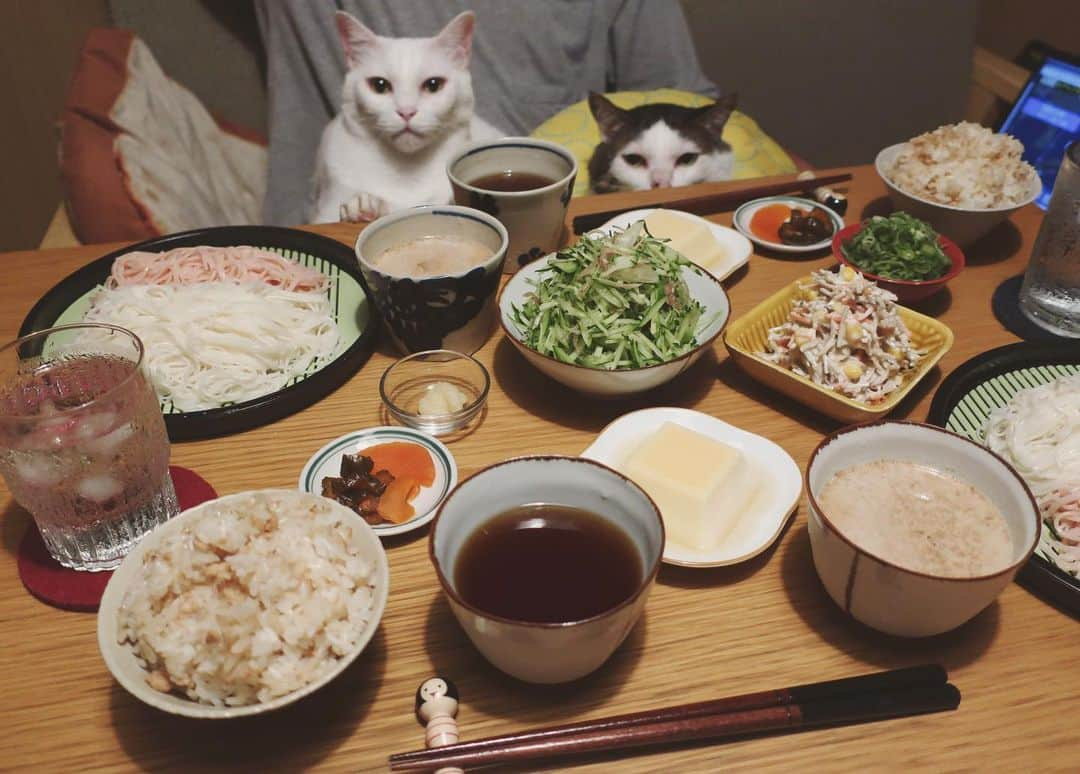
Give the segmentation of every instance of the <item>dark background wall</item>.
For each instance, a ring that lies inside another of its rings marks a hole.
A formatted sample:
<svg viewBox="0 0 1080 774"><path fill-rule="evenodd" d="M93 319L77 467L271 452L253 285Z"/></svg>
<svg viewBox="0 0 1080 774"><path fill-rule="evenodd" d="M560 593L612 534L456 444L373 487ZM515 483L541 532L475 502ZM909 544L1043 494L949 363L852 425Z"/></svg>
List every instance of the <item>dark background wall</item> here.
<svg viewBox="0 0 1080 774"><path fill-rule="evenodd" d="M1080 12L1076 0L683 0L703 67L723 88L739 91L743 108L777 139L812 162L821 166L868 162L882 146L960 117L965 106L973 44L977 43L1011 60L1031 37L1074 52L1080 51ZM145 39L168 74L194 91L210 109L231 120L265 130L266 91L263 83L257 29L249 0L0 0L0 26L7 34L0 55L0 90L7 120L0 122L0 251L36 247L61 199L56 157L56 126L68 80L87 29L112 24L130 27Z"/></svg>
<svg viewBox="0 0 1080 774"><path fill-rule="evenodd" d="M820 3L797 0L683 0L702 65L709 76L724 89L740 93L740 108L755 118L770 135L818 167L870 162L881 147L962 117L968 88L976 24L975 0L826 0Z"/></svg>

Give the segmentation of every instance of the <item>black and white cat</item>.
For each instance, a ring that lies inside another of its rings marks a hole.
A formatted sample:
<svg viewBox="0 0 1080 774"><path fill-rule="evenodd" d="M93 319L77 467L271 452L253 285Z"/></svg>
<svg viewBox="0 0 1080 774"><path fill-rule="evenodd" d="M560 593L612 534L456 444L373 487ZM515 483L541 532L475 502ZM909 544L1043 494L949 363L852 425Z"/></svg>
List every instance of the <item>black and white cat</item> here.
<svg viewBox="0 0 1080 774"><path fill-rule="evenodd" d="M731 94L710 105L694 109L666 103L650 104L627 110L618 107L601 95L592 92L589 97L589 105L600 129L602 140L595 150L588 167L592 189L600 193L621 190L640 190L663 187L672 187L730 179L733 169L733 155L730 146L721 139L722 131L736 105L736 94Z"/></svg>
<svg viewBox="0 0 1080 774"><path fill-rule="evenodd" d="M378 36L350 14L338 11L335 18L348 69L344 82L341 112L326 126L317 154L309 205L310 222L370 220L413 205L450 203L453 194L444 168L452 155L471 141L501 137L503 133L476 117L469 65L475 18L470 11L453 18L438 35L428 38L390 38Z"/></svg>

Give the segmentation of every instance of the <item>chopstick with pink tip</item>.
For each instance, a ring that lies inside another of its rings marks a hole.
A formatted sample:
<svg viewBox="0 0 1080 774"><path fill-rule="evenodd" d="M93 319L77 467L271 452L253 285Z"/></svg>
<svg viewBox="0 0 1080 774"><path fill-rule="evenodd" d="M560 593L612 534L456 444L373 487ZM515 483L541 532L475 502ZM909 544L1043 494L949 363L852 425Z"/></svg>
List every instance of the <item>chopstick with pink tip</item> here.
<svg viewBox="0 0 1080 774"><path fill-rule="evenodd" d="M742 695L624 715L474 741L441 748L391 755L389 761L391 770L423 770L447 765L476 766L704 739L720 739L753 733L787 731L955 709L960 701L959 691L947 681L945 670L939 665L926 665Z"/></svg>

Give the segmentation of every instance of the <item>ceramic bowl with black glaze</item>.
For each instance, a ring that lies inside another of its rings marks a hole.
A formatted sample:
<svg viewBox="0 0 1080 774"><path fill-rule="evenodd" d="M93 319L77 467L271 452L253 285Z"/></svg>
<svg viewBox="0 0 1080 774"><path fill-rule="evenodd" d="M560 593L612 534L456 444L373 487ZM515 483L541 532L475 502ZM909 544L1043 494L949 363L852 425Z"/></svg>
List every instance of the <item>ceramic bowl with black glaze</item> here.
<svg viewBox="0 0 1080 774"><path fill-rule="evenodd" d="M439 348L472 354L488 340L495 326L495 297L507 252L508 238L505 227L493 216L471 208L451 205L435 205L418 207L380 218L359 233L355 250L365 285L395 345L405 354ZM390 248L419 239L439 236L477 241L492 250L489 258L460 273L415 278L395 275L379 268L377 259Z"/></svg>

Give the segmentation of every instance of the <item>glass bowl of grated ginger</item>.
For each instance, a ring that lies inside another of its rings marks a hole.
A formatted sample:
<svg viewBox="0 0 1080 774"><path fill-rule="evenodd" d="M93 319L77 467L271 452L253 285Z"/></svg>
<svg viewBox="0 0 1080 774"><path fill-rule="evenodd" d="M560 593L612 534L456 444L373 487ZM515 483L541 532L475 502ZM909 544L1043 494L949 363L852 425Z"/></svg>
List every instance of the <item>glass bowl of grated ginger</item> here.
<svg viewBox="0 0 1080 774"><path fill-rule="evenodd" d="M483 411L490 388L490 379L487 369L472 356L450 350L440 349L417 352L399 359L385 371L380 381L380 396L389 416L400 423L434 436L446 435L463 429L473 422Z"/></svg>

